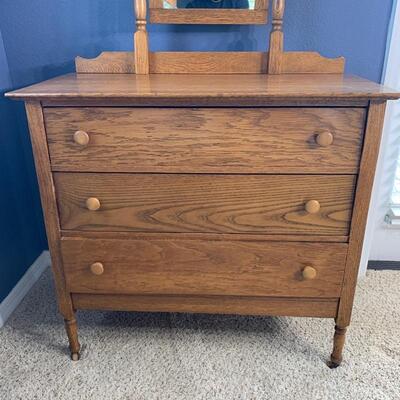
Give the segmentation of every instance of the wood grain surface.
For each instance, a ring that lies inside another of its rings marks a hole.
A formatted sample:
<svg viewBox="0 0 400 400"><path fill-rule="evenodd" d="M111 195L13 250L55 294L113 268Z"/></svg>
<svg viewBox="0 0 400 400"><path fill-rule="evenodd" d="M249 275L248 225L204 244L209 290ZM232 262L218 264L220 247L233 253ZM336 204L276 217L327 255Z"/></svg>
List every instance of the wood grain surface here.
<svg viewBox="0 0 400 400"><path fill-rule="evenodd" d="M189 74L247 74L251 73L258 74L267 72L267 52L154 52L150 54L150 72L154 74Z"/></svg>
<svg viewBox="0 0 400 400"><path fill-rule="evenodd" d="M284 44L283 23L283 19L285 7L285 0L272 0L272 28L270 33L269 48L268 59L269 57L268 66L268 74L279 74L282 72L283 60L283 48Z"/></svg>
<svg viewBox="0 0 400 400"><path fill-rule="evenodd" d="M283 52L281 55L281 62L280 73L285 74L315 74L319 73L332 74L343 74L345 67L345 57L331 58L327 58L316 52ZM269 69L268 73L271 73Z"/></svg>
<svg viewBox="0 0 400 400"><path fill-rule="evenodd" d="M369 109L364 148L361 163L360 174L358 180L355 198L355 205L353 217L351 225L351 235L348 254L346 261L346 269L336 322L339 328L346 328L350 323L354 298L360 265L364 238L368 215L371 196L379 152L386 107L386 102L372 102Z"/></svg>
<svg viewBox="0 0 400 400"><path fill-rule="evenodd" d="M60 225L55 192L53 177L51 173L49 155L47 145L45 128L42 109L39 102L26 102L26 109L29 125L31 142L34 152L34 157L44 217L45 219L45 225L52 265L52 269L56 288L59 309L64 318L68 320L74 320L74 311L70 294L66 289L65 279L62 261L60 245Z"/></svg>
<svg viewBox="0 0 400 400"><path fill-rule="evenodd" d="M145 101L151 102L156 106L159 102L165 105L165 100L172 102L182 101L182 105L197 101L220 104L226 99L242 104L246 101L257 99L260 103L265 102L284 101L287 105L294 101L301 101L305 103L328 100L330 104L339 100L398 99L400 95L397 91L367 80L357 77L338 74L290 74L270 75L254 74L222 74L212 75L172 74L153 74L147 75L125 74L69 74L11 92L7 93L7 97L20 98L25 99L29 98L61 100L74 99L76 105L86 100L97 100L106 99L108 104L118 100L123 100L133 102Z"/></svg>
<svg viewBox="0 0 400 400"><path fill-rule="evenodd" d="M269 53L265 52L149 52L149 73L154 74L261 74L271 73L268 63ZM315 52L285 52L280 54L281 62L281 70L285 74L313 73L339 74L344 72L345 61L343 57L332 59L326 58ZM77 73L97 73L124 74L135 73L134 59L136 52L103 52L98 57L90 59L77 57L75 62Z"/></svg>
<svg viewBox="0 0 400 400"><path fill-rule="evenodd" d="M62 230L162 232L186 232L284 234L344 235L348 234L356 176L252 175L235 175L145 174L54 173ZM320 205L320 210L313 214L306 211L306 202L316 199ZM97 198L101 207L96 211L90 211L87 207L87 198Z"/></svg>
<svg viewBox="0 0 400 400"><path fill-rule="evenodd" d="M80 347L77 330L77 324L75 316L75 310L72 303L71 295L66 287L65 274L62 259L60 241L61 237L59 219L55 194L53 177L51 173L49 155L47 145L45 127L42 108L40 103L35 101L30 101L26 103L26 110L29 123L30 134L34 155L35 164L39 186L44 217L45 217L45 226L51 258L51 265L54 279L59 311L64 318L66 331L69 342L69 347L72 354L78 355Z"/></svg>
<svg viewBox="0 0 400 400"><path fill-rule="evenodd" d="M170 236L162 240L150 240L62 239L61 244L68 289L73 293L140 294L233 295L332 298L339 296L342 282L347 248L347 244L290 243L210 241L205 235L204 240L184 240ZM317 277L312 280L303 280L302 271L307 264L317 269ZM95 262L101 262L104 267L104 274L97 276L92 274L89 267Z"/></svg>
<svg viewBox="0 0 400 400"><path fill-rule="evenodd" d="M365 115L365 110L360 108L218 108L100 108L61 108L45 108L45 117L52 168L55 171L120 172L251 173L356 173L358 169ZM317 134L325 131L331 132L334 137L333 145L322 148L316 141ZM74 142L73 137L77 130L87 132L90 138L89 145L83 148Z"/></svg>
<svg viewBox="0 0 400 400"><path fill-rule="evenodd" d="M177 24L210 24L214 25L229 24L241 25L246 24L267 24L267 10L265 9L248 10L244 9L197 9L193 8L191 9L150 9L150 23Z"/></svg>
<svg viewBox="0 0 400 400"><path fill-rule="evenodd" d="M81 293L72 293L73 305L78 309L132 311L163 312L203 313L224 314L286 316L317 317L332 318L336 316L338 303L337 299L290 298L272 297L217 296L212 296L142 295L85 294Z"/></svg>
<svg viewBox="0 0 400 400"><path fill-rule="evenodd" d="M118 74L135 73L135 56L134 52L116 52L102 52L99 56L90 59L81 57L79 56L75 58L75 67L77 73L85 72L86 73L99 73Z"/></svg>
<svg viewBox="0 0 400 400"><path fill-rule="evenodd" d="M292 234L288 235L266 234L240 233L236 234L214 233L207 233L207 238L210 240L217 241L222 240L250 242L259 241L268 241L275 242L279 241L290 242L306 242L337 243L348 243L349 236L325 235L317 235L313 234L305 235L296 235ZM150 232L120 231L109 232L105 231L67 230L61 230L61 234L63 238L84 238L93 239L97 238L104 239L143 239L147 237L151 239L159 238L163 239L166 233ZM191 240L204 238L204 233L179 233L179 237L182 239L186 238Z"/></svg>
<svg viewBox="0 0 400 400"><path fill-rule="evenodd" d="M135 17L136 25L136 31L134 34L134 47L135 73L140 75L149 73L149 42L148 33L146 28L147 20L147 4L146 0L134 0Z"/></svg>

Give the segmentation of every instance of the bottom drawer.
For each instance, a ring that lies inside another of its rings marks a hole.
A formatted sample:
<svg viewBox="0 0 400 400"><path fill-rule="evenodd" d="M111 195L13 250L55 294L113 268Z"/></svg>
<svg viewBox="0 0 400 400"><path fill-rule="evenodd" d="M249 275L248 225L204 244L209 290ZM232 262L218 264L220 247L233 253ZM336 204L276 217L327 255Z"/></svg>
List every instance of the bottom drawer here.
<svg viewBox="0 0 400 400"><path fill-rule="evenodd" d="M75 293L209 295L335 298L339 297L342 283L347 248L346 244L332 243L265 242L261 241L193 239L174 237L141 237L134 239L96 239L64 238L61 244L68 291ZM303 277L306 266L309 276Z"/></svg>
<svg viewBox="0 0 400 400"><path fill-rule="evenodd" d="M333 298L339 297L342 283L347 245L338 243L305 243L193 239L174 237L162 238L142 237L135 239L91 239L69 238L63 239L61 244L68 291L75 293L207 295L258 296Z"/></svg>

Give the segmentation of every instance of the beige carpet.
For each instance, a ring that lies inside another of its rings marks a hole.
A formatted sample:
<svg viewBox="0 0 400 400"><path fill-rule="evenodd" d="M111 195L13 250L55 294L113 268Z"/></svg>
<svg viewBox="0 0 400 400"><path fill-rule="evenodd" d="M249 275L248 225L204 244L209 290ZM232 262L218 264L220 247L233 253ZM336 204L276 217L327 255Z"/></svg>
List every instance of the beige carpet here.
<svg viewBox="0 0 400 400"><path fill-rule="evenodd" d="M349 331L343 366L334 371L327 368L325 362L331 350L334 321L313 319L243 317L227 316L99 312L79 312L80 338L84 347L81 362L71 362L67 355L66 338L61 317L57 315L51 276L47 272L36 285L0 333L0 400L29 399L139 399L143 400L164 399L216 399L220 400L241 399L372 399L400 399L400 272L369 272L368 278L359 285L352 327Z"/></svg>

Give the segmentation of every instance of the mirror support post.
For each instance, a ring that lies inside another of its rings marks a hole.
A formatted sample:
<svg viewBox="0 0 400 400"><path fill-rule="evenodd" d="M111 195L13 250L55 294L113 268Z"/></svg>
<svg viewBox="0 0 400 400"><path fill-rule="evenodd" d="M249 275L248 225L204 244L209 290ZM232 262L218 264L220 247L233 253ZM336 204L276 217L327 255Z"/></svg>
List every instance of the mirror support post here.
<svg viewBox="0 0 400 400"><path fill-rule="evenodd" d="M146 27L147 7L146 0L134 0L134 4L136 19L136 25L137 29L134 35L134 46L135 74L149 74L149 46L148 33Z"/></svg>
<svg viewBox="0 0 400 400"><path fill-rule="evenodd" d="M272 26L272 30L270 36L270 41L268 63L268 74L278 74L282 73L283 55L283 44L284 40L283 25L283 19L285 7L285 0L273 0L272 13L273 13Z"/></svg>

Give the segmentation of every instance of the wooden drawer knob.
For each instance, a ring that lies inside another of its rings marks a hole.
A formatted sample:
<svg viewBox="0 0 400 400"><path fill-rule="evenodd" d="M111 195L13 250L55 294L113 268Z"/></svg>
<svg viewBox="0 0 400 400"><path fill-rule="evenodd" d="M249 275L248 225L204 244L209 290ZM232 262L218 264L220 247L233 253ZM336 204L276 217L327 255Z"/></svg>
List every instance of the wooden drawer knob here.
<svg viewBox="0 0 400 400"><path fill-rule="evenodd" d="M302 275L305 280L310 280L315 279L317 275L317 271L314 267L310 266L306 266L302 271Z"/></svg>
<svg viewBox="0 0 400 400"><path fill-rule="evenodd" d="M94 262L90 267L91 272L95 275L102 275L104 272L104 268L103 264L99 262Z"/></svg>
<svg viewBox="0 0 400 400"><path fill-rule="evenodd" d="M311 200L307 202L305 206L305 210L310 214L315 214L319 212L321 207L319 202L316 200Z"/></svg>
<svg viewBox="0 0 400 400"><path fill-rule="evenodd" d="M76 131L74 134L73 138L75 143L81 146L87 146L89 143L89 139L90 141L89 135L84 131Z"/></svg>
<svg viewBox="0 0 400 400"><path fill-rule="evenodd" d="M86 205L87 209L91 211L95 211L101 208L101 204L99 200L99 199L93 197L86 199Z"/></svg>
<svg viewBox="0 0 400 400"><path fill-rule="evenodd" d="M327 147L333 144L333 142L334 138L332 133L328 131L325 131L318 134L315 139L317 144L322 147Z"/></svg>

